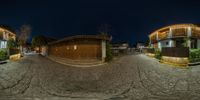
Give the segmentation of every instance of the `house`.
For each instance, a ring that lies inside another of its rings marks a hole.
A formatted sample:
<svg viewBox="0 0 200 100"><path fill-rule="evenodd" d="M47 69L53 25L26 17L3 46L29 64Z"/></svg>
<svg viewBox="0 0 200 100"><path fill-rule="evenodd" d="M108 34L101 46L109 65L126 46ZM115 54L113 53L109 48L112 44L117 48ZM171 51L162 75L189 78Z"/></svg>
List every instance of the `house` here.
<svg viewBox="0 0 200 100"><path fill-rule="evenodd" d="M175 63L188 65L186 64L189 62L188 58L190 49L199 49L200 47L200 27L196 25L192 24L174 24L176 25L172 25L161 28L153 32L149 35L150 45L150 47L156 50L160 50L162 55L162 60L171 63ZM148 50L151 51L153 50Z"/></svg>
<svg viewBox="0 0 200 100"><path fill-rule="evenodd" d="M10 30L9 30L8 26L2 25L0 25L0 49L5 48L7 48L7 42L9 39L13 39L16 40L16 36L15 32L14 32Z"/></svg>
<svg viewBox="0 0 200 100"><path fill-rule="evenodd" d="M143 52L143 49L147 48L147 47L146 43L141 42L137 42L139 43L136 43L136 48L139 52Z"/></svg>
<svg viewBox="0 0 200 100"><path fill-rule="evenodd" d="M112 46L112 51L114 55L125 54L127 54L129 49L129 44L127 42L124 42L120 43L113 43Z"/></svg>
<svg viewBox="0 0 200 100"><path fill-rule="evenodd" d="M54 56L58 57L63 58L74 60L78 60L95 59L100 60L104 62L106 57L106 41L110 41L111 39L110 37L102 35L77 35L75 36L67 37L63 39L57 41L51 42L48 45L48 56Z"/></svg>
<svg viewBox="0 0 200 100"><path fill-rule="evenodd" d="M0 25L0 50L3 49L7 49L7 43L9 39L13 39L15 42L16 38L16 34L15 33L9 26L5 25ZM20 58L20 53L19 55L18 50L10 49L10 52L11 56L10 54L9 59L14 60L16 60ZM0 60L3 59L5 58L0 58Z"/></svg>
<svg viewBox="0 0 200 100"><path fill-rule="evenodd" d="M153 32L149 35L150 42L150 46L154 48L159 48L161 51L163 47L184 47L184 43L186 43L185 45L190 48L200 48L200 27L196 25L192 24L177 24L175 25L167 26L159 29Z"/></svg>

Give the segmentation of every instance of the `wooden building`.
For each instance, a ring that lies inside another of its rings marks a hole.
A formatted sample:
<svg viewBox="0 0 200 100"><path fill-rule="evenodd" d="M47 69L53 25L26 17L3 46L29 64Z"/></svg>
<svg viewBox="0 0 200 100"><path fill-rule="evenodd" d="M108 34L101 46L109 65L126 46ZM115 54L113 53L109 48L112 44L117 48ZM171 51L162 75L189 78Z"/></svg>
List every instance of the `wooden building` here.
<svg viewBox="0 0 200 100"><path fill-rule="evenodd" d="M188 65L189 61L189 53L190 49L200 49L200 28L198 25L190 24L174 24L176 25L167 26L159 29L153 32L149 35L150 45L150 47L156 50L160 50L161 52L162 58L160 59L164 62L176 64L183 65ZM152 55L153 57L153 54L149 54Z"/></svg>
<svg viewBox="0 0 200 100"><path fill-rule="evenodd" d="M92 59L98 59L104 61L105 61L106 55L106 41L110 41L110 38L106 36L102 35L77 35L75 36L67 37L63 39L49 43L48 46L48 56L52 56L64 58L75 60Z"/></svg>
<svg viewBox="0 0 200 100"><path fill-rule="evenodd" d="M159 29L153 32L149 35L150 43L151 47L155 48L159 48L160 50L164 47L183 47L185 42L187 42L187 46L190 48L195 48L193 49L200 48L200 27L196 25L192 24L177 24L175 25L167 26Z"/></svg>
<svg viewBox="0 0 200 100"><path fill-rule="evenodd" d="M1 25L0 26L0 49L3 48L7 48L7 41L10 39L16 40L16 33L9 28L7 27L9 26Z"/></svg>

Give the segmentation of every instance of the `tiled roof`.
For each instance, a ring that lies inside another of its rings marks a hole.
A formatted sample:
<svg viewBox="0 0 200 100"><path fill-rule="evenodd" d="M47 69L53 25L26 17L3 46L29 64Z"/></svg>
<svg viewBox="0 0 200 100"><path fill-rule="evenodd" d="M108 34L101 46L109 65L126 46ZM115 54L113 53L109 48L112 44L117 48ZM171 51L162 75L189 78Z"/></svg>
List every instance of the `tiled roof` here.
<svg viewBox="0 0 200 100"><path fill-rule="evenodd" d="M48 44L53 44L65 41L69 41L75 39L95 39L102 40L106 40L110 41L111 39L111 37L103 35L74 35L76 36L72 36L61 39L57 41L51 42Z"/></svg>

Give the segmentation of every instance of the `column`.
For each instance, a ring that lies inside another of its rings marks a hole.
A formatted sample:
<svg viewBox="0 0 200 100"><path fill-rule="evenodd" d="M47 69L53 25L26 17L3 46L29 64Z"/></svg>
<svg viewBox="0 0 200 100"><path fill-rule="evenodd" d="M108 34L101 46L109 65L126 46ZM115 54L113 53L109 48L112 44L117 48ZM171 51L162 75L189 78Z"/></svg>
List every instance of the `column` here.
<svg viewBox="0 0 200 100"><path fill-rule="evenodd" d="M191 27L188 27L187 29L187 33L188 37L191 37L192 36L192 32Z"/></svg>
<svg viewBox="0 0 200 100"><path fill-rule="evenodd" d="M149 36L149 47L152 48L151 43L151 38Z"/></svg>
<svg viewBox="0 0 200 100"><path fill-rule="evenodd" d="M187 43L188 47L191 48L191 40L189 39L188 38Z"/></svg>
<svg viewBox="0 0 200 100"><path fill-rule="evenodd" d="M174 41L170 39L169 42L169 47L174 47Z"/></svg>
<svg viewBox="0 0 200 100"><path fill-rule="evenodd" d="M199 49L200 47L200 39L197 39L197 49Z"/></svg>
<svg viewBox="0 0 200 100"><path fill-rule="evenodd" d="M104 40L103 39L101 43L102 53L102 61L105 62L106 54L106 41Z"/></svg>
<svg viewBox="0 0 200 100"><path fill-rule="evenodd" d="M158 33L157 31L156 34L156 39L159 40Z"/></svg>
<svg viewBox="0 0 200 100"><path fill-rule="evenodd" d="M172 29L171 28L169 29L168 38L172 38Z"/></svg>
<svg viewBox="0 0 200 100"><path fill-rule="evenodd" d="M161 42L158 42L158 47L161 51L162 47Z"/></svg>
<svg viewBox="0 0 200 100"><path fill-rule="evenodd" d="M3 40L6 39L6 34L7 33L3 32Z"/></svg>
<svg viewBox="0 0 200 100"><path fill-rule="evenodd" d="M192 35L191 27L188 27L187 29L187 33L189 40L188 38L187 44L190 49L191 47L191 41L189 37L193 36Z"/></svg>

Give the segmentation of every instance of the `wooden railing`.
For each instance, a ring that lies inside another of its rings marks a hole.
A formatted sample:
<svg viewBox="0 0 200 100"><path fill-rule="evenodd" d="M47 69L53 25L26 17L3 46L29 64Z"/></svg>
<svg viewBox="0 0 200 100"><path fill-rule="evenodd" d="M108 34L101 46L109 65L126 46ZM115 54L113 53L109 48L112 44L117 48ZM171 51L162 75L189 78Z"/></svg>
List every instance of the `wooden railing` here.
<svg viewBox="0 0 200 100"><path fill-rule="evenodd" d="M153 43L157 42L157 38L155 33L154 36L153 34L150 38L152 44Z"/></svg>
<svg viewBox="0 0 200 100"><path fill-rule="evenodd" d="M200 30L193 28L192 29L192 37L196 38L200 38Z"/></svg>
<svg viewBox="0 0 200 100"><path fill-rule="evenodd" d="M175 57L189 57L189 48L187 47L166 47L162 48L162 52L161 50L162 56Z"/></svg>
<svg viewBox="0 0 200 100"><path fill-rule="evenodd" d="M185 28L180 28L178 29L173 29L172 32L172 36L175 37L183 37L187 36L187 29Z"/></svg>
<svg viewBox="0 0 200 100"><path fill-rule="evenodd" d="M143 51L145 53L150 53L154 54L155 53L155 49L153 48L144 48Z"/></svg>
<svg viewBox="0 0 200 100"><path fill-rule="evenodd" d="M158 36L159 40L167 39L168 38L168 34L169 32L167 30L166 32L158 33Z"/></svg>

